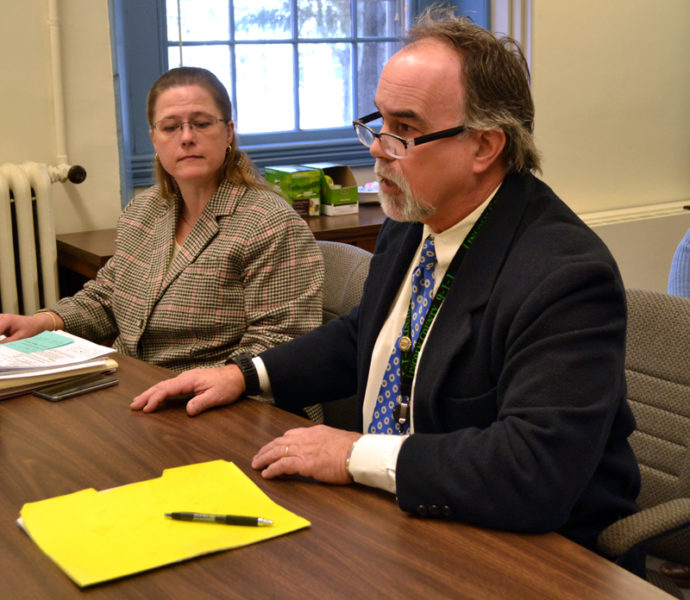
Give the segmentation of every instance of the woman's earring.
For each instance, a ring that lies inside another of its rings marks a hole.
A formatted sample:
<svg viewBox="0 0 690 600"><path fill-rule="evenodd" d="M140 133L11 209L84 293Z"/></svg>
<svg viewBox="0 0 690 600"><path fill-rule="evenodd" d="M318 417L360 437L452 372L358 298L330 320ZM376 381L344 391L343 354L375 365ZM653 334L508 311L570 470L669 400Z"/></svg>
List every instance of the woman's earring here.
<svg viewBox="0 0 690 600"><path fill-rule="evenodd" d="M232 144L230 144L232 143L228 144L228 152L229 154L232 150Z"/></svg>
<svg viewBox="0 0 690 600"><path fill-rule="evenodd" d="M154 161L158 161L159 160L158 155L156 152L154 155Z"/></svg>

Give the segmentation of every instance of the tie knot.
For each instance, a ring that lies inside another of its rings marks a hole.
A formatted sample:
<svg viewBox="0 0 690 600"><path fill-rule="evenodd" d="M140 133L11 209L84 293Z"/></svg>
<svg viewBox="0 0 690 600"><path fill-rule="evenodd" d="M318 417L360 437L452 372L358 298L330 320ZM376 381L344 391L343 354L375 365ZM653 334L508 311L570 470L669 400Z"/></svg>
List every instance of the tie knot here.
<svg viewBox="0 0 690 600"><path fill-rule="evenodd" d="M419 265L427 270L431 270L435 267L436 261L435 246L434 237L428 236L425 240L422 248Z"/></svg>

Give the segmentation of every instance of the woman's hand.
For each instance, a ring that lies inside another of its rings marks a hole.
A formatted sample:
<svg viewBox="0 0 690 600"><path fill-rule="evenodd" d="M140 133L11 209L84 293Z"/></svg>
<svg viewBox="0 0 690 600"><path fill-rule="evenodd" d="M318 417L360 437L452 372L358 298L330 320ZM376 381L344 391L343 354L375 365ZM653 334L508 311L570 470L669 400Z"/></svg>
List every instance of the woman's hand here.
<svg viewBox="0 0 690 600"><path fill-rule="evenodd" d="M64 324L59 316L52 312L46 311L31 316L27 316L12 314L0 314L0 335L7 336L1 341L4 343L34 336L46 330L50 331L63 328Z"/></svg>
<svg viewBox="0 0 690 600"><path fill-rule="evenodd" d="M242 395L246 388L244 377L236 364L213 368L197 369L184 372L174 378L163 381L153 386L134 398L129 406L133 410L141 410L145 412L153 412L163 404L167 399L184 396L194 396L187 402L186 410L189 415L193 416L213 407L233 403Z"/></svg>

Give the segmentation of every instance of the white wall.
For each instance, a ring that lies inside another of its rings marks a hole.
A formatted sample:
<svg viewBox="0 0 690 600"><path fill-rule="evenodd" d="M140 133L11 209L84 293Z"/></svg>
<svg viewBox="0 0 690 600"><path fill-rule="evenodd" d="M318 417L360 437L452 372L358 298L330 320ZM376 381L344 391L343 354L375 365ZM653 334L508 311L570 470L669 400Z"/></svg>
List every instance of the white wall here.
<svg viewBox="0 0 690 600"><path fill-rule="evenodd" d="M58 233L113 227L120 210L120 190L119 165L107 0L62 0L57 3L59 8L66 131L66 153L71 164L82 164L87 169L87 179L81 185L54 183L56 226ZM2 117L0 128L0 163L34 161L55 165L57 152L52 86L50 44L47 0L0 0L0 113Z"/></svg>
<svg viewBox="0 0 690 600"><path fill-rule="evenodd" d="M690 199L690 14L690 0L533 0L533 35L532 58L533 90L536 107L536 142L543 155L543 177L564 200L579 213Z"/></svg>
<svg viewBox="0 0 690 600"><path fill-rule="evenodd" d="M606 244L617 261L625 287L630 288L646 289L662 292L667 292L669 272L674 252L683 237L690 227L690 211L681 214L656 218L651 218L635 221L592 226L594 230Z"/></svg>

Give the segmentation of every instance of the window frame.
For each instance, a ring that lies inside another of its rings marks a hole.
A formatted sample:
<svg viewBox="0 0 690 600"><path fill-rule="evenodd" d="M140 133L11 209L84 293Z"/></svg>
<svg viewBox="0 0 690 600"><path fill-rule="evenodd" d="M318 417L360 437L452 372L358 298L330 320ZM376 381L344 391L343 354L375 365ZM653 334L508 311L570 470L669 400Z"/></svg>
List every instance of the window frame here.
<svg viewBox="0 0 690 600"><path fill-rule="evenodd" d="M122 180L123 206L131 197L134 187L150 186L154 182L153 167L153 148L149 138L145 110L145 103L150 85L168 68L168 46L166 24L165 0L108 0L111 19L112 52L117 109L118 135ZM352 128L348 127L297 132L290 135L256 134L239 136L239 145L260 169L270 164L298 164L329 161L356 167L373 165L374 161L367 148L359 142ZM466 0L446 3L471 16L478 24L489 27L491 0ZM436 0L408 0L413 19ZM246 145L245 138L250 138L252 143Z"/></svg>

